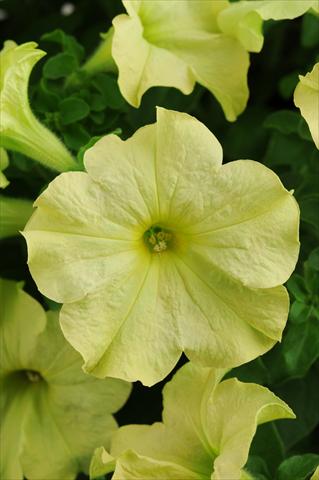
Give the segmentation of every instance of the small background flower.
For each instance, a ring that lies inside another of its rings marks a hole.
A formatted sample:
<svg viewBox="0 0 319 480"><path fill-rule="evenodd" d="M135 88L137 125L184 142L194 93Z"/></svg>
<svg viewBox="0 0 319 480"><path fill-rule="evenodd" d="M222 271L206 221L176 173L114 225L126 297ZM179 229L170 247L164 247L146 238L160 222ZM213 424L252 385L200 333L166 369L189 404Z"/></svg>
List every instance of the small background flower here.
<svg viewBox="0 0 319 480"><path fill-rule="evenodd" d="M6 479L40 478L44 480L63 478L63 480L74 479L78 473L87 471L91 455L98 443L109 444L111 434L118 426L111 414L119 409L126 401L130 391L130 384L115 379L97 380L83 373L81 369L81 358L68 344L63 337L59 328L57 312L45 312L39 303L22 290L22 285L12 281L0 279L1 305L1 322L0 326L1 358L0 384L1 388L1 459L0 466L1 478Z"/></svg>

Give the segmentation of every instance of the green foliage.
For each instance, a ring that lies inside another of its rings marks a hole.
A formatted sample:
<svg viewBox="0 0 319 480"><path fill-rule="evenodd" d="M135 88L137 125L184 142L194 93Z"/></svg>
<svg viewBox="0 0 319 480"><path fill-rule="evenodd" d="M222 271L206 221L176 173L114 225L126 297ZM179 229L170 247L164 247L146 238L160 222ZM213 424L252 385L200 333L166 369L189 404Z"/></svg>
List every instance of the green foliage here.
<svg viewBox="0 0 319 480"><path fill-rule="evenodd" d="M313 473L315 469L319 464L319 455L313 454L306 454L300 455L293 456L283 461L280 465L277 474L277 480L291 480L292 478L295 480L305 480Z"/></svg>
<svg viewBox="0 0 319 480"><path fill-rule="evenodd" d="M319 31L319 17L308 12L302 19L275 23L270 21L265 26L265 46L260 54L251 56L251 68L249 82L251 98L246 111L233 123L227 123L217 102L203 87L197 86L191 95L185 95L172 88L154 87L145 94L139 109L132 108L121 95L115 73L100 73L89 79L78 69L97 45L99 32L106 31L114 16L123 11L122 3L105 0L93 0L89 2L76 2L76 11L67 18L59 14L60 2L42 2L35 0L27 4L16 0L4 0L0 6L16 19L4 23L3 35L18 42L36 40L40 48L48 52L32 76L29 94L31 107L39 119L57 134L78 160L78 168L83 169L84 152L105 134L114 133L125 139L131 135L141 126L155 121L155 105L190 113L203 122L217 137L223 147L226 161L251 158L271 167L280 177L285 186L293 191L300 207L301 219L300 239L301 243L300 257L295 272L287 283L291 304L288 322L281 342L265 355L230 372L227 376L237 376L241 381L258 383L267 387L288 403L297 415L297 419L260 426L252 444L246 469L257 480L307 480L318 464L319 392L319 184L319 153L313 142L307 125L294 105L292 96L300 74L305 74L318 59ZM4 172L10 183L2 194L32 201L43 191L56 174L19 153L9 152L9 165ZM25 245L21 238L1 239L1 257L0 276L26 281L27 291L40 300L46 308L59 309L60 305L40 296L28 272ZM135 384L133 398L118 416L119 423L151 423L160 419L162 384L147 391ZM32 7L33 22L24 21L29 14Z"/></svg>

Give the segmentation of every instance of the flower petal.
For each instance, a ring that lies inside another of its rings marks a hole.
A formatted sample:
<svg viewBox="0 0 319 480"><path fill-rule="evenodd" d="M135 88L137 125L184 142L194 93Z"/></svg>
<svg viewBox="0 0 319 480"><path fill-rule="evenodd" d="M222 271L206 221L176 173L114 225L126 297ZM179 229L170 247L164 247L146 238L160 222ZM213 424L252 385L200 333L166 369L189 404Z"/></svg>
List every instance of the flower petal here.
<svg viewBox="0 0 319 480"><path fill-rule="evenodd" d="M188 114L157 108L156 173L159 202L160 218L163 222L168 221L177 229L180 222L186 223L194 221L194 214L199 215L201 210L206 211L207 205L207 189L211 189L211 178L221 166L222 160L222 148L215 136L200 122Z"/></svg>
<svg viewBox="0 0 319 480"><path fill-rule="evenodd" d="M40 196L35 203L38 208L28 223L23 234L27 240L28 248L28 262L32 275L36 278L37 284L42 293L58 302L71 301L77 300L103 284L105 278L112 269L124 270L135 258L143 231L139 232L140 226L131 213L120 208L112 202L100 185L96 183L84 172L70 172L58 176Z"/></svg>
<svg viewBox="0 0 319 480"><path fill-rule="evenodd" d="M210 270L200 257L189 254L182 257L175 257L175 263L182 283L179 287L180 291L184 290L183 299L186 314L179 318L183 349L189 358L204 365L213 366L219 368L229 368L247 362L269 350L280 338L287 319L289 303L288 293L282 286L271 289L249 289L232 280L217 270Z"/></svg>
<svg viewBox="0 0 319 480"><path fill-rule="evenodd" d="M152 124L141 128L130 138L123 142L117 135L107 135L97 142L94 146L86 152L84 161L87 172L94 181L99 183L106 192L107 196L107 203L111 205L110 210L115 211L121 209L134 217L145 229L151 225L154 217L158 217L158 206L155 165L153 159L155 155L156 125Z"/></svg>
<svg viewBox="0 0 319 480"><path fill-rule="evenodd" d="M23 283L19 284L13 281L0 279L0 293L1 315L0 331L1 349L1 373L3 374L19 368L23 368L30 360L34 354L38 337L44 329L46 324L46 318L45 313L40 304L22 290ZM27 317L33 319L27 329L25 326ZM24 332L23 337L16 332Z"/></svg>
<svg viewBox="0 0 319 480"><path fill-rule="evenodd" d="M217 25L217 17L220 12L228 6L228 0L206 0L199 3L195 1L183 0L170 0L168 3L161 0L141 0L137 1L125 0L121 3L123 3L128 14L132 16L139 15L143 22L145 34L144 32L145 37L154 42L160 38L161 41L165 41L165 39L174 37L178 38L181 34L185 36L186 30L192 37L199 31L204 31L212 33L220 31ZM176 28L178 20L178 28Z"/></svg>
<svg viewBox="0 0 319 480"><path fill-rule="evenodd" d="M182 39L174 41L169 47L170 51L185 62L190 67L197 82L207 88L216 98L221 106L228 121L235 121L238 116L245 108L248 100L249 94L247 79L249 64L249 55L237 40L228 35L220 34L207 34L192 38L186 37Z"/></svg>
<svg viewBox="0 0 319 480"><path fill-rule="evenodd" d="M240 478L241 470L247 462L250 445L258 425L267 422L281 418L296 418L289 406L267 389L256 384L242 383L235 379L229 379L219 384L211 397L207 410L207 432L210 442L218 448L219 454L214 463L214 472L212 476L212 480L227 480L231 478Z"/></svg>
<svg viewBox="0 0 319 480"><path fill-rule="evenodd" d="M317 148L319 149L319 62L313 67L312 71L303 76L299 76L300 81L297 86L294 93L294 103L300 110L302 115L308 124L312 137Z"/></svg>
<svg viewBox="0 0 319 480"><path fill-rule="evenodd" d="M111 455L106 454L106 460L116 461L116 471L119 477L115 476L112 478L150 478L158 473L159 477L153 478L180 478L178 472L185 468L185 478L212 479L251 479L250 475L241 470L246 462L250 445L258 424L281 418L294 418L294 414L288 406L268 390L255 384L244 384L235 379L220 381L225 371L205 368L189 363L181 368L164 388L163 393L164 402L163 423L156 423L152 425L131 425L122 427L113 435ZM159 465L165 466L166 470L160 470ZM154 470L149 470L152 464Z"/></svg>
<svg viewBox="0 0 319 480"><path fill-rule="evenodd" d="M169 462L159 461L138 455L132 451L126 451L117 462L115 471L112 480L126 480L156 479L160 480L166 478L174 478L174 480L198 480L202 480L197 474L188 470L181 466Z"/></svg>
<svg viewBox="0 0 319 480"><path fill-rule="evenodd" d="M145 91L154 86L163 86L179 88L185 94L191 93L195 84L195 80L187 64L169 51L151 44L143 36L143 28L138 16L131 17L124 15L119 15L113 20L114 30L114 34L112 46L112 55L118 67L119 71L118 83L122 94L130 104L136 107L140 105L141 98Z"/></svg>
<svg viewBox="0 0 319 480"><path fill-rule="evenodd" d="M263 20L275 19L273 20L293 19L303 14L317 4L316 0L291 0L288 2L285 0L253 0L251 1L241 1L235 4L231 4L228 8L223 10L218 17L218 24L222 31L228 34L237 37L247 51L258 52L262 49L264 39L262 29Z"/></svg>
<svg viewBox="0 0 319 480"><path fill-rule="evenodd" d="M192 236L190 250L201 256L214 268L218 268L247 286L257 288L270 288L285 282L291 274L297 261L299 249L298 231L299 227L299 208L291 193L284 188L276 174L266 167L256 162L244 160L227 163L211 181L210 205L201 220L187 229L186 233Z"/></svg>
<svg viewBox="0 0 319 480"><path fill-rule="evenodd" d="M175 273L166 255L161 258L151 255L145 249L145 254L140 256L122 271L115 269L106 276L104 287L93 294L89 295L81 301L63 306L60 318L62 328L67 339L81 354L85 361L85 370L99 377L111 376L128 380L139 380L146 385L152 385L166 376L175 365L181 353L179 345L176 317L178 316L181 301L174 285Z"/></svg>

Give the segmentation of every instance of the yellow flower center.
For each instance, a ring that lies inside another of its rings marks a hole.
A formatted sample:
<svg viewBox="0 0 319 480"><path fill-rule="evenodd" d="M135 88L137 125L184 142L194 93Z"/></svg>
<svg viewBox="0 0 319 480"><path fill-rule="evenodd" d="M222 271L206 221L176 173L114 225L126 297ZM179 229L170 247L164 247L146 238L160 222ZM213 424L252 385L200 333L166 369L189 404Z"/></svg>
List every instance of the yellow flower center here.
<svg viewBox="0 0 319 480"><path fill-rule="evenodd" d="M35 383L40 381L42 377L41 376L37 371L31 370L26 370L25 372L27 379L31 382Z"/></svg>
<svg viewBox="0 0 319 480"><path fill-rule="evenodd" d="M152 253L161 253L168 249L170 244L172 240L172 234L161 227L157 226L153 226L144 233L144 240L147 246Z"/></svg>

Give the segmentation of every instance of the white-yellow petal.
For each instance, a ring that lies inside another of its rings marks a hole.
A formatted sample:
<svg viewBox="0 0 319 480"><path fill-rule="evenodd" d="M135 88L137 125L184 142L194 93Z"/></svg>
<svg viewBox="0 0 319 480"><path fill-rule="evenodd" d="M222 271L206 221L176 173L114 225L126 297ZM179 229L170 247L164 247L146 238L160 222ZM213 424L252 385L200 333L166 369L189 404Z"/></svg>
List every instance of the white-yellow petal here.
<svg viewBox="0 0 319 480"><path fill-rule="evenodd" d="M303 76L299 76L300 81L299 82L294 93L294 99L295 105L299 108L302 115L308 124L312 137L317 148L319 149L319 62L313 67L312 71Z"/></svg>

